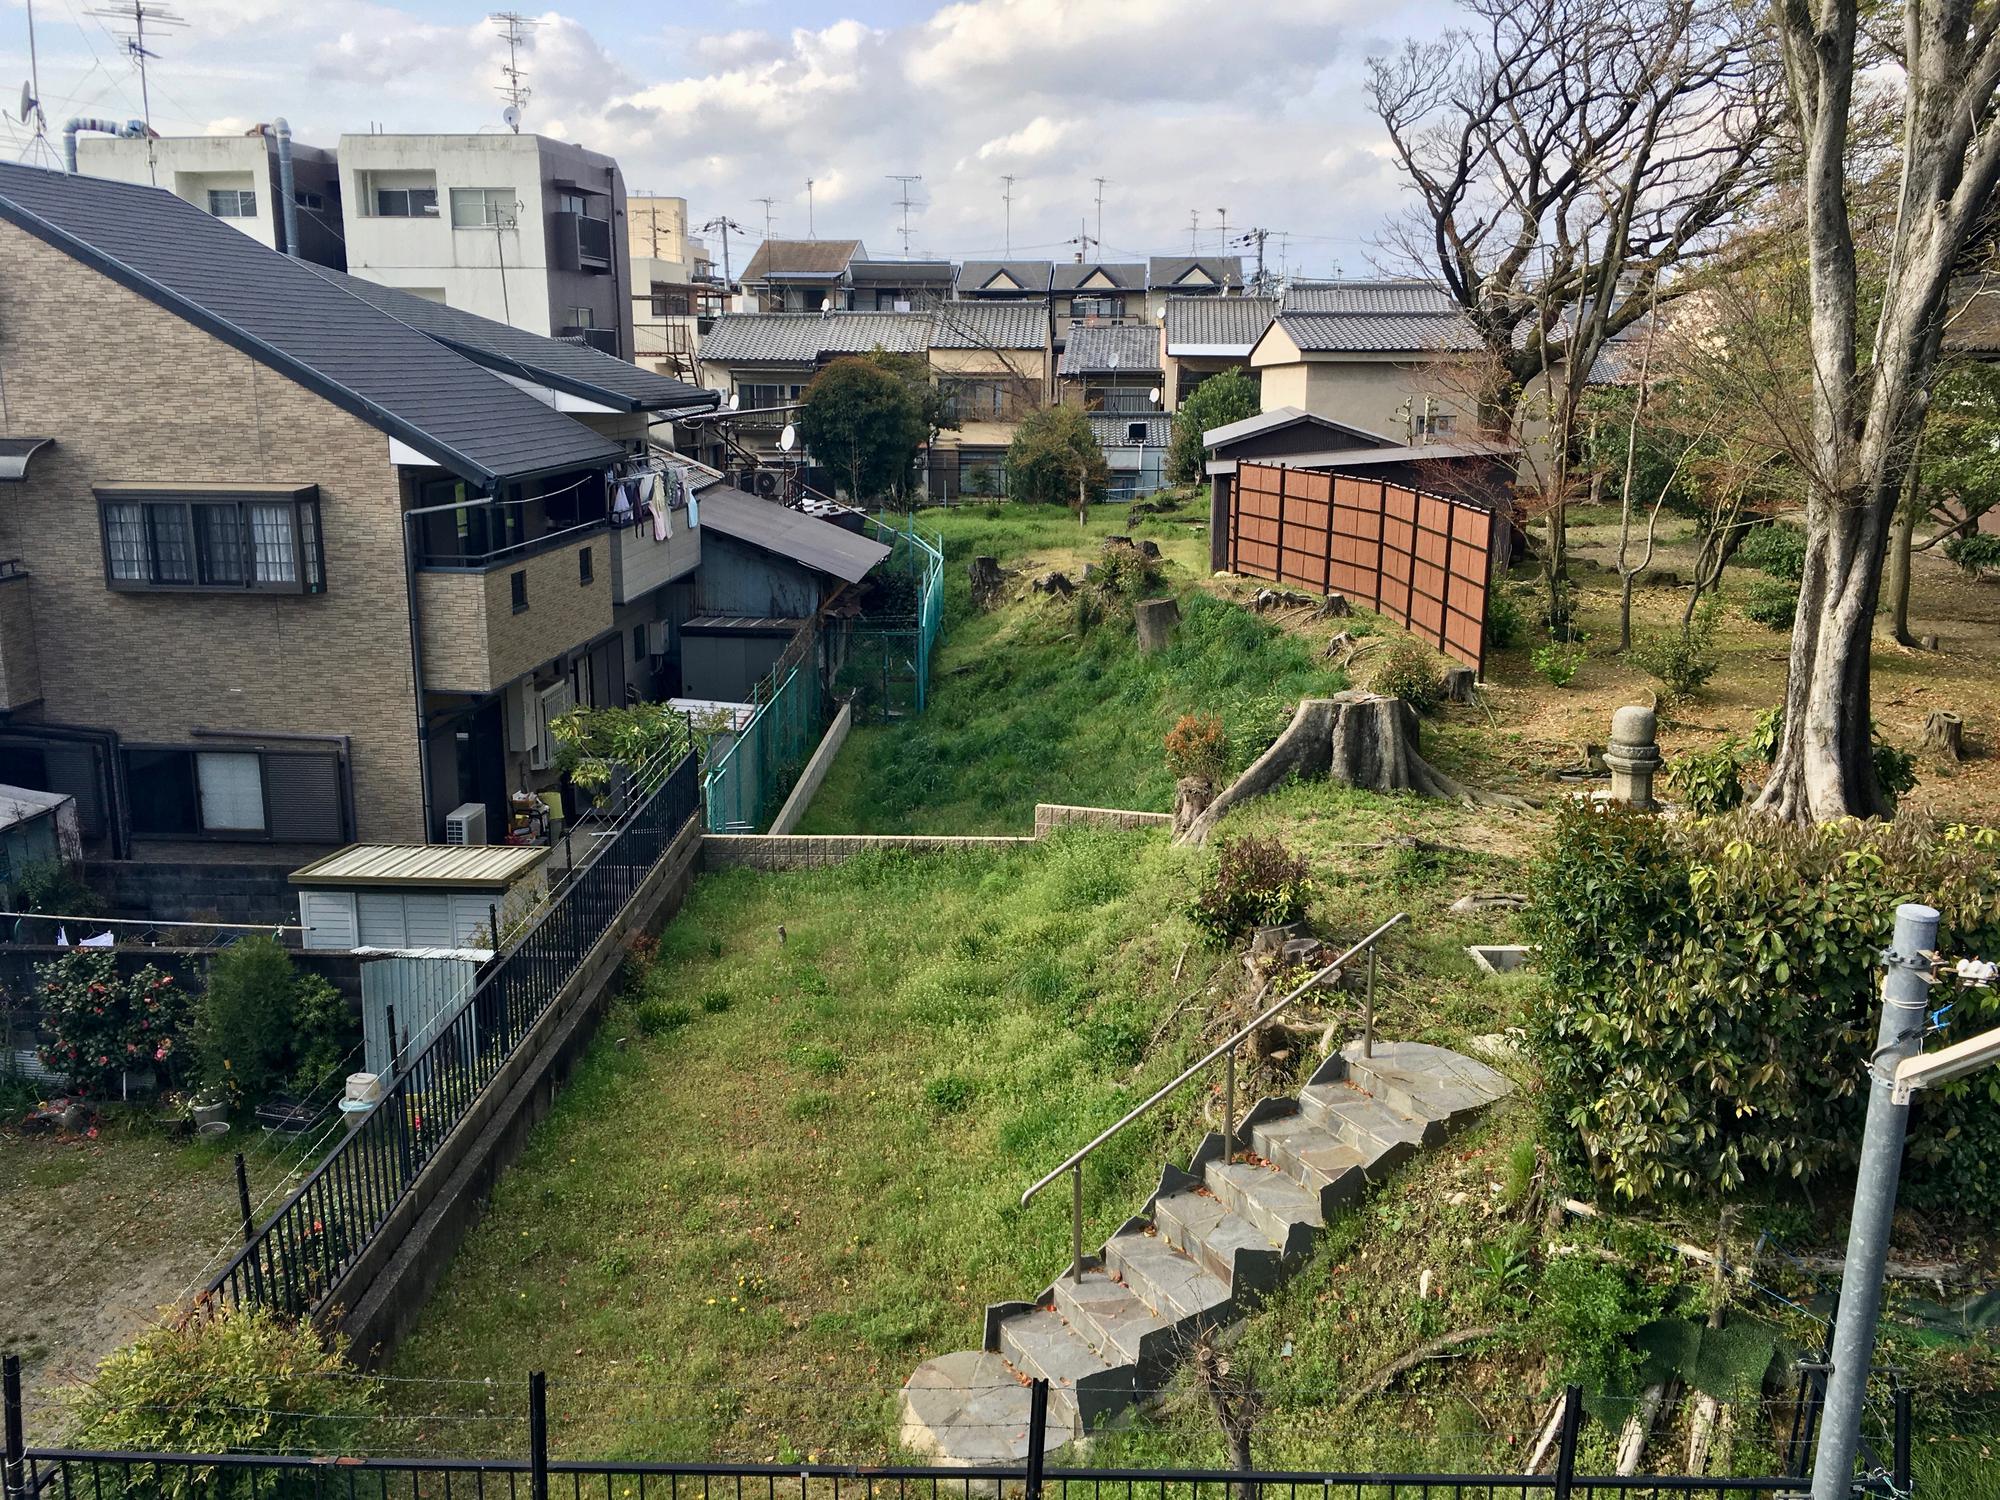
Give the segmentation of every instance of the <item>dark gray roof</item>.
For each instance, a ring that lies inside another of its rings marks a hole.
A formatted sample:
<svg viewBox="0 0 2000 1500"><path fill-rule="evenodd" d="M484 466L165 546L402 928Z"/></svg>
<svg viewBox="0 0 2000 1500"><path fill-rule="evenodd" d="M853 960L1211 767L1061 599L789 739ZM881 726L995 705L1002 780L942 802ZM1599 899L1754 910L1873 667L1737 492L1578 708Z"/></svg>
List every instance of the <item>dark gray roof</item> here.
<svg viewBox="0 0 2000 1500"><path fill-rule="evenodd" d="M1070 329L1059 372L1063 376L1105 373L1157 372L1161 370L1160 331L1157 327L1077 324Z"/></svg>
<svg viewBox="0 0 2000 1500"><path fill-rule="evenodd" d="M1391 446L1391 440L1379 434L1292 406L1283 406L1203 432L1203 443L1206 448L1224 449L1250 438L1295 426L1328 435L1327 447L1342 448L1353 445L1370 446Z"/></svg>
<svg viewBox="0 0 2000 1500"><path fill-rule="evenodd" d="M1173 416L1166 413L1143 413L1128 414L1093 412L1086 415L1101 447L1166 446L1171 440ZM1135 427L1143 428L1144 437L1136 442L1130 434Z"/></svg>
<svg viewBox="0 0 2000 1500"><path fill-rule="evenodd" d="M987 348L1013 350L1046 349L1050 337L1047 310L1042 302L1000 301L976 302L954 301L933 310L932 348Z"/></svg>
<svg viewBox="0 0 2000 1500"><path fill-rule="evenodd" d="M1476 332L1461 312L1419 314L1307 313L1283 311L1274 320L1304 353L1381 352L1470 352L1482 347Z"/></svg>
<svg viewBox="0 0 2000 1500"><path fill-rule="evenodd" d="M890 555L891 548L832 523L795 511L777 503L730 490L710 491L701 501L702 527L788 558L851 583L859 582L871 569Z"/></svg>
<svg viewBox="0 0 2000 1500"><path fill-rule="evenodd" d="M1191 256L1187 257L1155 256L1149 260L1147 271L1148 286L1155 290L1192 289L1207 286L1241 288L1244 284L1241 258L1237 256Z"/></svg>
<svg viewBox="0 0 2000 1500"><path fill-rule="evenodd" d="M315 274L306 263L283 256L165 190L0 163L0 216L295 381L482 488L507 479L612 461L622 448Z"/></svg>
<svg viewBox="0 0 2000 1500"><path fill-rule="evenodd" d="M953 281L954 268L951 262L934 260L856 260L849 262L848 271L855 284L890 285L917 283L939 283L948 285Z"/></svg>
<svg viewBox="0 0 2000 1500"><path fill-rule="evenodd" d="M1221 346L1246 350L1262 335L1278 308L1275 298L1224 296L1169 297L1164 304L1163 325L1166 331L1167 352L1178 353L1178 345Z"/></svg>
<svg viewBox="0 0 2000 1500"><path fill-rule="evenodd" d="M761 313L727 314L719 317L697 346L697 359L708 362L812 365L831 355L869 352L877 346L894 353L925 353L929 344L929 317L916 313L834 311L827 313Z"/></svg>
<svg viewBox="0 0 2000 1500"><path fill-rule="evenodd" d="M1400 314L1405 313L1449 313L1457 310L1457 303L1442 284L1418 279L1384 279L1348 280L1291 284L1283 297L1284 311Z"/></svg>
<svg viewBox="0 0 2000 1500"><path fill-rule="evenodd" d="M660 375L581 344L542 336L393 288L371 282L329 268L312 265L316 274L479 364L503 373L553 386L575 396L628 411L714 407L720 395Z"/></svg>
<svg viewBox="0 0 2000 1500"><path fill-rule="evenodd" d="M1083 285L1101 271L1116 289L1142 291L1146 286L1146 266L1139 263L1089 263L1063 262L1054 265L1053 288L1057 292L1086 291L1093 290Z"/></svg>
<svg viewBox="0 0 2000 1500"><path fill-rule="evenodd" d="M962 264L957 280L958 295L1009 296L1025 294L1042 295L1050 289L1054 268L1051 261L967 261ZM1003 288L988 292L989 283L1002 276L1015 283L1017 288Z"/></svg>

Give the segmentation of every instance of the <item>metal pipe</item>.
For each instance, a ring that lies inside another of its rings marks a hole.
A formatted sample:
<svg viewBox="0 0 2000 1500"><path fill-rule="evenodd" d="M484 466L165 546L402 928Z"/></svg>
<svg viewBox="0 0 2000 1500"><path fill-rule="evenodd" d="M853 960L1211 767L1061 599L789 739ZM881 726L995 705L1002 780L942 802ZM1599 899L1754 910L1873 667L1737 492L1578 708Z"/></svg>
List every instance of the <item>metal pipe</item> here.
<svg viewBox="0 0 2000 1500"><path fill-rule="evenodd" d="M1364 995L1362 1048L1364 1058L1372 1058L1374 1035L1374 999L1377 958L1375 950L1371 947L1368 953L1368 965Z"/></svg>
<svg viewBox="0 0 2000 1500"><path fill-rule="evenodd" d="M151 133L143 120L133 119L121 123L101 118L80 116L67 119L63 128L63 145L66 170L71 175L77 174L77 135L83 131L106 134L125 139L144 139Z"/></svg>
<svg viewBox="0 0 2000 1500"><path fill-rule="evenodd" d="M1885 953L1884 1003L1875 1050L1869 1065L1870 1092L1830 1361L1831 1367L1813 1473L1811 1500L1847 1500L1852 1495L1861 1416L1876 1341L1885 1262L1907 1130L1908 1103L1896 1103L1893 1079L1897 1064L1921 1050L1940 915L1936 908L1907 902L1897 908L1892 948Z"/></svg>
<svg viewBox="0 0 2000 1500"><path fill-rule="evenodd" d="M282 221L285 234L284 253L293 258L300 258L297 207L291 130L286 119L280 115L271 121L266 131L275 139L278 159Z"/></svg>
<svg viewBox="0 0 2000 1500"><path fill-rule="evenodd" d="M7 1500L18 1500L26 1494L25 1477L24 1405L22 1381L22 1362L19 1355L8 1352L0 1362L0 1404L4 1404L4 1449L0 1449L0 1484Z"/></svg>
<svg viewBox="0 0 2000 1500"><path fill-rule="evenodd" d="M1082 1166L1080 1160L1071 1167L1072 1179L1072 1251L1071 1276L1073 1281L1080 1283L1083 1273L1082 1198Z"/></svg>
<svg viewBox="0 0 2000 1500"><path fill-rule="evenodd" d="M1231 1163L1235 1154L1234 1121L1236 1110L1236 1056L1233 1048L1225 1056L1225 1096L1222 1126L1223 1144L1223 1162L1225 1166Z"/></svg>
<svg viewBox="0 0 2000 1500"><path fill-rule="evenodd" d="M1020 1199L1023 1205L1122 1130L1162 1102L1169 1095L1301 997L1333 975L1338 974L1349 960L1371 946L1390 930L1407 919L1407 913L1398 913L1310 977L1242 1028L1200 1058L1026 1190Z"/></svg>

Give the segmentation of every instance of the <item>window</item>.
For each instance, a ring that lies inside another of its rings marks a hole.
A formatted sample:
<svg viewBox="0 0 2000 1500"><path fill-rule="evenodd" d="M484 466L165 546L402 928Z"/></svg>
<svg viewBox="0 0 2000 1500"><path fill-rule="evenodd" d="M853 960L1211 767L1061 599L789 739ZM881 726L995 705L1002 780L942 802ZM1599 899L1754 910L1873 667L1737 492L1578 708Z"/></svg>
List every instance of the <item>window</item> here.
<svg viewBox="0 0 2000 1500"><path fill-rule="evenodd" d="M518 613L528 609L527 575L524 569L511 572L510 580L511 607L513 612Z"/></svg>
<svg viewBox="0 0 2000 1500"><path fill-rule="evenodd" d="M126 747L124 758L133 832L143 837L339 842L346 831L342 769L338 755L328 751L231 748Z"/></svg>
<svg viewBox="0 0 2000 1500"><path fill-rule="evenodd" d="M320 593L325 589L316 493L237 499L195 495L170 497L143 492L99 493L107 583L116 590L188 589Z"/></svg>
<svg viewBox="0 0 2000 1500"><path fill-rule="evenodd" d="M1071 304L1071 315L1076 318L1101 317L1117 317L1123 314L1123 298L1107 296L1075 296Z"/></svg>
<svg viewBox="0 0 2000 1500"><path fill-rule="evenodd" d="M579 586L589 586L594 580L593 548L583 546L578 553Z"/></svg>
<svg viewBox="0 0 2000 1500"><path fill-rule="evenodd" d="M651 315L656 318L687 315L690 310L687 292L674 290L664 283L652 283L650 295Z"/></svg>
<svg viewBox="0 0 2000 1500"><path fill-rule="evenodd" d="M1451 436L1455 431L1455 415L1451 414L1429 413L1425 419L1425 427L1426 435L1434 438Z"/></svg>
<svg viewBox="0 0 2000 1500"><path fill-rule="evenodd" d="M634 662L643 664L648 660L649 654L646 648L646 628L644 624L633 626L631 637L631 657Z"/></svg>
<svg viewBox="0 0 2000 1500"><path fill-rule="evenodd" d="M740 383L737 387L740 410L754 410L783 405L798 400L803 387L795 384Z"/></svg>
<svg viewBox="0 0 2000 1500"><path fill-rule="evenodd" d="M1005 379L948 379L943 384L947 408L954 421L1006 421L1015 419L1018 414L1015 383Z"/></svg>
<svg viewBox="0 0 2000 1500"><path fill-rule="evenodd" d="M576 306L568 309L568 327L586 329L595 327L593 310L586 306Z"/></svg>
<svg viewBox="0 0 2000 1500"><path fill-rule="evenodd" d="M249 190L212 190L208 192L208 209L212 216L231 218L247 218L256 216L256 194Z"/></svg>
<svg viewBox="0 0 2000 1500"><path fill-rule="evenodd" d="M319 211L324 209L325 203L321 193L304 189L294 189L294 199L296 204L311 211Z"/></svg>
<svg viewBox="0 0 2000 1500"><path fill-rule="evenodd" d="M573 191L558 191L555 197L557 211L590 216L591 210L588 198L584 195Z"/></svg>
<svg viewBox="0 0 2000 1500"><path fill-rule="evenodd" d="M451 219L453 226L458 228L513 227L517 224L516 194L509 188L453 188L450 192ZM433 193L432 199L434 212L435 197Z"/></svg>
<svg viewBox="0 0 2000 1500"><path fill-rule="evenodd" d="M375 215L383 217L435 217L438 213L436 188L402 187L383 187L375 190Z"/></svg>

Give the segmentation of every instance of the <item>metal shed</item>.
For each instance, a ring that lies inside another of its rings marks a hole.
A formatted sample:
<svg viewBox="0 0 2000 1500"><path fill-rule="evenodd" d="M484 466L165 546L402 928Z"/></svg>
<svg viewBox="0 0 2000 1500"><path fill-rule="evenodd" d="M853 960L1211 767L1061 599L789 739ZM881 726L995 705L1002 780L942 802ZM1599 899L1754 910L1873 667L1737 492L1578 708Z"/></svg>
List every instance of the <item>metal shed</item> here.
<svg viewBox="0 0 2000 1500"><path fill-rule="evenodd" d="M493 912L498 911L502 929L541 900L546 892L546 847L514 845L402 845L354 844L293 871L288 879L299 891L300 915L307 949L352 949L357 947L465 949L497 947L492 929Z"/></svg>

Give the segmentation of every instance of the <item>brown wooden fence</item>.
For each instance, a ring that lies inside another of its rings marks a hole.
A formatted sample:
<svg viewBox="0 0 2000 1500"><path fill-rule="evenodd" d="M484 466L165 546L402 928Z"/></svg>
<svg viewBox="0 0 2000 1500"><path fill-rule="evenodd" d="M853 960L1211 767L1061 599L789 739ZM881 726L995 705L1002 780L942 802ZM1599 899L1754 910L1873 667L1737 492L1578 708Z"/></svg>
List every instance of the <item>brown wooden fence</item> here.
<svg viewBox="0 0 2000 1500"><path fill-rule="evenodd" d="M1336 592L1394 619L1456 659L1482 672L1491 560L1498 518L1483 507L1391 484L1314 471L1244 462L1237 466L1229 514L1229 567L1235 571L1328 594Z"/></svg>

